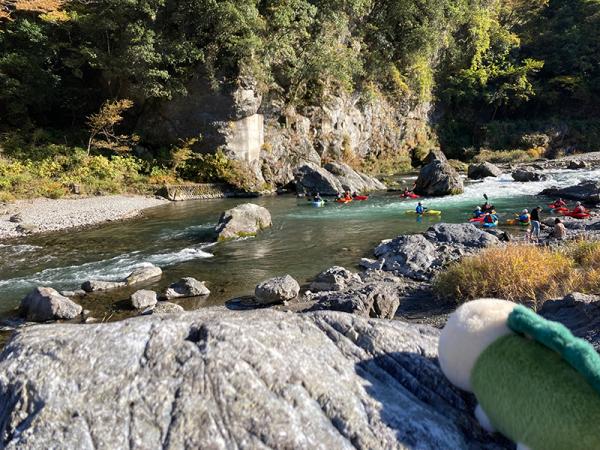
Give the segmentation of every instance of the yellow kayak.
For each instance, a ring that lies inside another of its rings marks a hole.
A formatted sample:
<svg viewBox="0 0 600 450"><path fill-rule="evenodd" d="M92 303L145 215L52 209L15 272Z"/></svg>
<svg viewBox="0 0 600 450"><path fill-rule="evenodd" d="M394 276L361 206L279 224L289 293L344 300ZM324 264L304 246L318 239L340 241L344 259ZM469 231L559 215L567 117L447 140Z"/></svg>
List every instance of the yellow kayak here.
<svg viewBox="0 0 600 450"><path fill-rule="evenodd" d="M417 214L417 212L415 211L405 211L406 214L423 215L441 215L442 213L441 211L437 210L428 210L421 214Z"/></svg>

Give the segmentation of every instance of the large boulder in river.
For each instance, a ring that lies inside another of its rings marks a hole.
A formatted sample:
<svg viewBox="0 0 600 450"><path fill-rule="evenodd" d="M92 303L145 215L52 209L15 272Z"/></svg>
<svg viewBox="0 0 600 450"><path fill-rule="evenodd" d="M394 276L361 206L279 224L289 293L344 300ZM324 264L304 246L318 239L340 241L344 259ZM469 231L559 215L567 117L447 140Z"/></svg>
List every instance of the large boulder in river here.
<svg viewBox="0 0 600 450"><path fill-rule="evenodd" d="M414 190L417 194L429 196L439 196L461 194L464 190L463 182L457 171L452 167L443 153L439 150L432 150L425 160L425 165L421 168Z"/></svg>
<svg viewBox="0 0 600 450"><path fill-rule="evenodd" d="M343 188L346 191L362 193L379 190L385 190L387 186L375 178L366 175L356 171L346 164L337 162L332 162L325 165L325 169L337 177Z"/></svg>
<svg viewBox="0 0 600 450"><path fill-rule="evenodd" d="M68 298L63 296L53 288L47 287L37 287L25 297L22 300L20 306L20 312L28 320L41 322L53 320L68 319L73 319L82 313L82 307Z"/></svg>
<svg viewBox="0 0 600 450"><path fill-rule="evenodd" d="M543 181L547 179L546 175L537 171L532 168L520 168L514 171L513 171L511 175L514 180L518 182L534 182Z"/></svg>
<svg viewBox="0 0 600 450"><path fill-rule="evenodd" d="M596 204L600 203L600 180L587 180L581 182L577 185L564 188L550 188L544 190L538 194L555 198L560 197L567 199L578 200L590 204Z"/></svg>
<svg viewBox="0 0 600 450"><path fill-rule="evenodd" d="M165 291L165 298L170 299L192 297L208 296L210 294L210 290L205 286L205 282L199 281L191 277L185 277L176 282L171 284Z"/></svg>
<svg viewBox="0 0 600 450"><path fill-rule="evenodd" d="M431 327L404 323L399 321L367 320L343 313L327 312L292 314L268 310L239 312L219 308L167 316L148 316L106 324L35 326L18 331L5 348L0 366L0 415L2 422L2 445L6 448L53 448L59 443L62 449L175 448L184 449L279 448L316 449L429 449L506 448L480 427L472 414L473 397L458 391L444 376L436 362L439 331Z"/></svg>
<svg viewBox="0 0 600 450"><path fill-rule="evenodd" d="M488 162L482 162L484 163L470 164L468 168L468 177L475 180L482 179L488 177L498 177L502 175L502 170L493 164Z"/></svg>
<svg viewBox="0 0 600 450"><path fill-rule="evenodd" d="M271 227L272 223L271 215L267 209L258 205L250 203L246 203L235 207L222 213L215 230L218 235L218 240L221 241L243 237L256 236L259 231L266 228Z"/></svg>
<svg viewBox="0 0 600 450"><path fill-rule="evenodd" d="M300 193L306 193L311 194L317 192L325 196L334 196L344 190L339 180L330 172L323 168L311 163L306 163L297 167L294 171L295 182L297 191Z"/></svg>
<svg viewBox="0 0 600 450"><path fill-rule="evenodd" d="M257 285L255 289L255 296L257 303L265 305L285 302L293 299L297 297L300 291L300 287L297 281L289 275L285 275L286 276L272 278L264 281Z"/></svg>

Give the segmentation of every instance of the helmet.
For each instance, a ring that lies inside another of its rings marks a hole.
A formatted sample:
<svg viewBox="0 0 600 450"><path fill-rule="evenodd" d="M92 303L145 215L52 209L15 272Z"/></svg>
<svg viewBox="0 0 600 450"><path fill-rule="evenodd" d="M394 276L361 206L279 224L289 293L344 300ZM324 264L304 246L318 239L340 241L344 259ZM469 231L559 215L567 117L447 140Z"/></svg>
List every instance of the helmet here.
<svg viewBox="0 0 600 450"><path fill-rule="evenodd" d="M527 214L528 213L528 209L524 209L522 212L523 214Z"/></svg>
<svg viewBox="0 0 600 450"><path fill-rule="evenodd" d="M577 204L575 205L580 206L581 204L581 202L579 201L575 203Z"/></svg>
<svg viewBox="0 0 600 450"><path fill-rule="evenodd" d="M476 208L477 211L480 211L481 209L480 205L479 207L478 205Z"/></svg>

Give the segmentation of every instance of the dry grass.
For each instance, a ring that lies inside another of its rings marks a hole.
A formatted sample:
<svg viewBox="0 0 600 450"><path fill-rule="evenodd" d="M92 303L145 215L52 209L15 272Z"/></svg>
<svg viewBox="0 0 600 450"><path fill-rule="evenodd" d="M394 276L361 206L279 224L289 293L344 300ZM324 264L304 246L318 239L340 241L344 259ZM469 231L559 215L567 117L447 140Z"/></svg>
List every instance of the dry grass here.
<svg viewBox="0 0 600 450"><path fill-rule="evenodd" d="M449 267L436 278L434 287L438 293L455 298L459 302L485 297L501 298L517 302L533 304L537 308L547 299L560 297L574 291L593 293L600 291L600 243L576 243L559 250L526 245L514 245L503 248L494 248L485 250L477 255L465 258Z"/></svg>

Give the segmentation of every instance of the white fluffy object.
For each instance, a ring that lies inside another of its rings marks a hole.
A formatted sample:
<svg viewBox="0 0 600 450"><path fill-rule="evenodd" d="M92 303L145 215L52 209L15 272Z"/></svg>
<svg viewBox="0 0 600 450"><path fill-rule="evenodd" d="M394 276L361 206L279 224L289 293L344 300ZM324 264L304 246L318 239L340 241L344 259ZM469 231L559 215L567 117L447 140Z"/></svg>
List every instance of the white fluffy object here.
<svg viewBox="0 0 600 450"><path fill-rule="evenodd" d="M463 390L472 391L470 380L471 373L478 358L487 347L499 338L512 332L507 325L508 317L515 307L515 303L503 300L493 299L479 299L464 304L451 314L440 336L438 349L440 366L447 378L455 385Z"/></svg>

